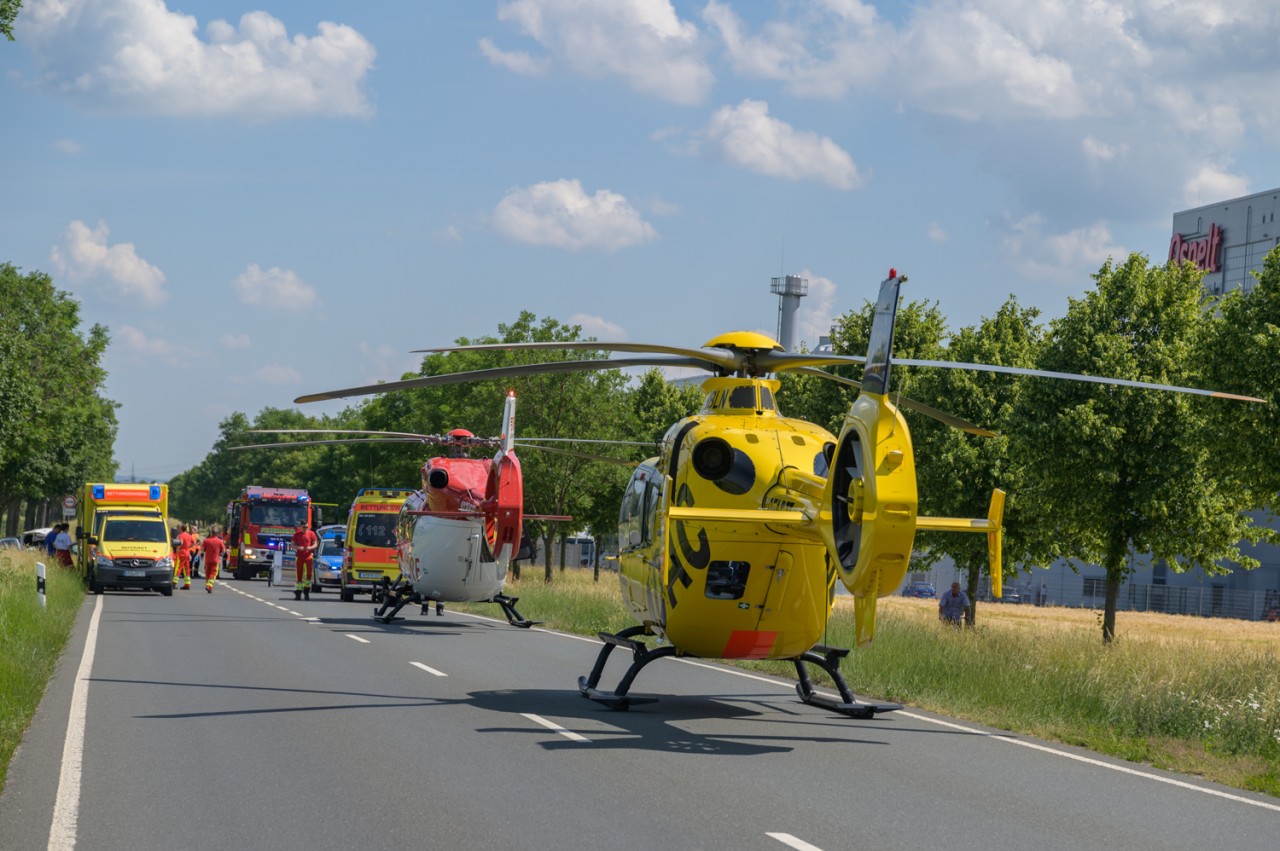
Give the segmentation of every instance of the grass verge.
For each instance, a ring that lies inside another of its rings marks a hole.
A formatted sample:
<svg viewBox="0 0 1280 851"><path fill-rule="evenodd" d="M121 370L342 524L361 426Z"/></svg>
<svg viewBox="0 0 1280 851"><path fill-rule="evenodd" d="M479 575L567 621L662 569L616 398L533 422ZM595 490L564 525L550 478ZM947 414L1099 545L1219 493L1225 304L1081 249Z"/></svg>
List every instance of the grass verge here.
<svg viewBox="0 0 1280 851"><path fill-rule="evenodd" d="M40 606L36 591L36 564L40 559L33 553L0 550L0 789L4 783L10 761L32 719L70 634L78 611L85 598L84 586L75 573L52 564L47 560L46 608Z"/></svg>
<svg viewBox="0 0 1280 851"><path fill-rule="evenodd" d="M1120 612L1117 641L1104 647L1096 611L1024 605L981 605L976 628L959 631L939 624L934 601L896 598L882 599L875 643L848 655L842 669L855 692L1072 745L1280 798L1280 624ZM521 614L557 629L589 636L633 624L622 603L614 574L602 574L600 583L592 583L590 570L557 571L551 584L543 582L541 571L507 585L506 594L519 597ZM852 600L839 596L824 642L834 646L853 647ZM793 678L791 662L742 662L741 666ZM493 605L475 604L455 608L493 615Z"/></svg>

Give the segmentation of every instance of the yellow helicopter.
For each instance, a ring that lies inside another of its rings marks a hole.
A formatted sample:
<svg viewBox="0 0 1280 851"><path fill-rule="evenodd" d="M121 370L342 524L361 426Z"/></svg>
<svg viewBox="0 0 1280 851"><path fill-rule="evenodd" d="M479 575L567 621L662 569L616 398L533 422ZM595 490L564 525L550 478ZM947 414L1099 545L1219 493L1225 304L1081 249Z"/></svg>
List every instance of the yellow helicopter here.
<svg viewBox="0 0 1280 851"><path fill-rule="evenodd" d="M706 396L701 411L670 426L656 455L637 466L623 494L620 516L619 574L623 598L638 625L600 636L604 644L589 675L579 679L581 694L619 710L656 699L628 694L635 677L647 664L664 657L789 660L795 664L801 701L864 719L901 706L856 700L839 668L849 650L819 644L833 608L837 577L854 597L856 643L863 646L874 638L877 599L895 593L906 573L916 530L987 534L993 594L1001 596L1001 528L1005 493L995 490L985 518L926 517L918 515L915 465L909 430L899 407L909 408L980 436L992 432L914 401L888 396L894 326L902 277L892 270L881 286L866 357L785 352L771 337L747 331L724 334L696 349L636 343L568 342L472 345L418 350L432 352L484 350L586 350L642 353L641 357L549 362L417 378L300 397L299 403L457 382L566 371L654 365L696 367L714 373L701 384ZM779 382L769 375L791 369L832 377L817 367L850 363L865 366L860 389L837 436L810 422L781 415L774 401ZM1126 385L1241 399L1249 397L1126 380L1054 373L1011 367L901 359L898 364L982 370ZM633 661L613 692L597 688L613 648L630 649ZM806 665L822 668L836 684L838 697L818 692Z"/></svg>

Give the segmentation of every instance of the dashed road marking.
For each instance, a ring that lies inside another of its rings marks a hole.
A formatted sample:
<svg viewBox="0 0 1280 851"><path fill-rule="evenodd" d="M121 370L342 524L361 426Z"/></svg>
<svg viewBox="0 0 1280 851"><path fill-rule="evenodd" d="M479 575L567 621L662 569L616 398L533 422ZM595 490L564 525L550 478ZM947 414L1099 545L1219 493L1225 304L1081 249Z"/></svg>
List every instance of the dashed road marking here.
<svg viewBox="0 0 1280 851"><path fill-rule="evenodd" d="M449 676L445 673L419 662L413 661L410 664L426 672L438 677L446 677Z"/></svg>
<svg viewBox="0 0 1280 851"><path fill-rule="evenodd" d="M577 742L590 743L589 739L571 731L535 714L529 713L520 713L525 717L546 728L555 732L564 737Z"/></svg>
<svg viewBox="0 0 1280 851"><path fill-rule="evenodd" d="M822 851L821 849L790 834L778 832L767 832L766 835L798 851Z"/></svg>
<svg viewBox="0 0 1280 851"><path fill-rule="evenodd" d="M372 642L362 637L351 634L344 634L348 637L358 642L368 644Z"/></svg>

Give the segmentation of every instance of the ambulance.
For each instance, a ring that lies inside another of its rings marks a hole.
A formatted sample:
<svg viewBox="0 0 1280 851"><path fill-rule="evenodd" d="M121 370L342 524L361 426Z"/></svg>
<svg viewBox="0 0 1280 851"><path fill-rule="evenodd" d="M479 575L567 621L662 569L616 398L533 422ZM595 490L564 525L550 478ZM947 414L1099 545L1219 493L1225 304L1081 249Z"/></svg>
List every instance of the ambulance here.
<svg viewBox="0 0 1280 851"><path fill-rule="evenodd" d="M168 514L168 487L163 484L106 483L85 483L77 509L77 565L90 591L100 595L106 588L127 588L158 591L165 596L172 596L174 569Z"/></svg>
<svg viewBox="0 0 1280 851"><path fill-rule="evenodd" d="M372 593L395 581L400 573L395 528L403 503L414 493L411 489L361 488L355 498L349 514L341 575L341 599L345 602L353 601L357 593Z"/></svg>

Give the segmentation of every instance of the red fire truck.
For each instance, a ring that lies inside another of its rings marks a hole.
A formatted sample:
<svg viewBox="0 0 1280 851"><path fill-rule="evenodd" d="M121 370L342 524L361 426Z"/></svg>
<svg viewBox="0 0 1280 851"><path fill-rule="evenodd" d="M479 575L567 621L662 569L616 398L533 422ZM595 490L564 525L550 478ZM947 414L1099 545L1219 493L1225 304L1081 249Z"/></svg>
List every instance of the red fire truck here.
<svg viewBox="0 0 1280 851"><path fill-rule="evenodd" d="M291 542L292 536L306 522L315 529L321 519L312 512L318 512L305 489L246 486L241 495L232 501L227 507L228 551L227 568L237 580L251 579L270 571L276 552L288 553L289 561L293 560Z"/></svg>

